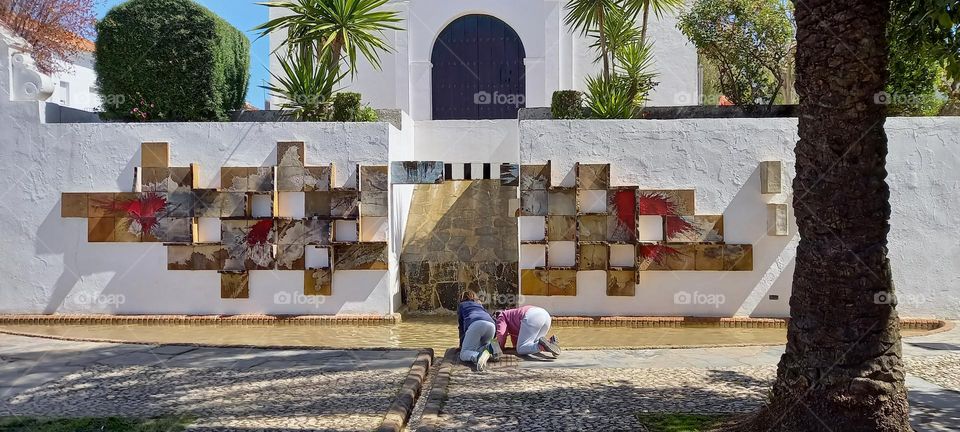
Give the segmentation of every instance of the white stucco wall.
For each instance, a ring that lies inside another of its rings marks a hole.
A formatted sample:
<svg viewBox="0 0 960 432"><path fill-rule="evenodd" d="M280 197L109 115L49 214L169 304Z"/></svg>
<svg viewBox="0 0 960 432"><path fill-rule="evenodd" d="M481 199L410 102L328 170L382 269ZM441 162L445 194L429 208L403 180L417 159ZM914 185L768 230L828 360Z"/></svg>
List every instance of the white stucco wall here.
<svg viewBox="0 0 960 432"><path fill-rule="evenodd" d="M221 300L217 271L167 271L167 249L158 243L88 243L86 219L60 218L60 192L132 191L134 183L134 167L140 164L140 143L146 141L169 141L173 166L199 162L202 187L219 187L219 167L275 165L277 141L306 141L306 160L309 165L334 163L338 168L337 186L356 185L355 164L387 164L390 144L401 139L401 133L388 123L161 123L41 124L42 102L12 102L0 97L0 113L4 126L0 135L0 180L4 186L0 196L0 254L0 313L86 313L217 314L260 313L279 314L392 313L397 281L388 271L335 271L332 296L309 300L302 296L303 271L251 271L250 299ZM7 94L9 75L0 73L0 93ZM292 302L276 301L276 295L290 295Z"/></svg>
<svg viewBox="0 0 960 432"><path fill-rule="evenodd" d="M408 112L414 120L430 120L432 116L432 71L431 58L436 39L445 27L459 17L471 14L491 15L507 23L519 34L525 48L526 107L549 106L553 91L565 89L584 89L584 77L599 70L593 62L595 55L586 38L572 32L563 24L565 0L394 0L383 7L400 12L404 31L386 31L384 37L395 50L381 55L382 71L377 71L362 60L358 73L345 87L362 94L365 102L376 108L397 108ZM696 104L698 96L697 51L676 28L676 17L666 16L661 20L651 17L650 37L654 42L656 68L660 84L651 96L651 106ZM277 49L286 36L283 32L270 35L271 50ZM271 72L280 73L279 63L274 56L270 61ZM270 18L282 16L284 10L271 7Z"/></svg>
<svg viewBox="0 0 960 432"><path fill-rule="evenodd" d="M519 128L517 120L481 120L477 121L461 120L445 120L441 121L414 121L415 153L415 160L439 160L449 163L516 163L519 159Z"/></svg>
<svg viewBox="0 0 960 432"><path fill-rule="evenodd" d="M754 244L754 272L643 272L634 297L606 297L604 272L579 272L577 297L525 297L524 302L545 306L554 314L724 316L788 316L797 233L791 214L791 237L772 237L766 235L766 203L773 202L792 203L790 194L760 195L758 161L783 160L785 185L789 186L795 171L793 150L796 140L796 119L703 119L662 121L520 121L520 151L522 163L541 163L552 160L554 185L571 185L573 163L611 163L611 178L613 185L635 185L650 189L695 188L697 214L724 214L725 242ZM889 141L888 168L892 210L889 248L901 316L960 318L960 246L955 237L960 228L960 156L955 149L960 145L960 118L891 118L886 125ZM680 292L723 295L723 304L675 304L673 296ZM769 295L779 295L779 300L770 300Z"/></svg>

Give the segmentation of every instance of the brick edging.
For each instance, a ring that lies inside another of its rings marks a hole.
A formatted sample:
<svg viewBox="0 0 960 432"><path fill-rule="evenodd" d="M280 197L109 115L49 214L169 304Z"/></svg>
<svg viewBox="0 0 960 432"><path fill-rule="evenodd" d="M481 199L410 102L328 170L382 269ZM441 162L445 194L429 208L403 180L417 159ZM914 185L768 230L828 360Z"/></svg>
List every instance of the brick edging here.
<svg viewBox="0 0 960 432"><path fill-rule="evenodd" d="M433 432L440 425L440 412L447 395L448 390L453 368L457 362L457 348L448 348L440 362L430 392L423 412L420 430L427 432Z"/></svg>
<svg viewBox="0 0 960 432"><path fill-rule="evenodd" d="M786 328L789 321L789 318L714 317L641 317L619 316L597 317L557 316L552 318L552 324L558 327L616 327L639 328L647 327L658 328L674 328L703 326L725 328ZM901 329L918 330L937 330L953 325L948 321L936 319L914 318L901 318Z"/></svg>
<svg viewBox="0 0 960 432"><path fill-rule="evenodd" d="M395 399L388 409L377 432L400 432L406 424L409 419L423 388L423 386L433 362L434 349L428 348L420 351L417 356Z"/></svg>
<svg viewBox="0 0 960 432"><path fill-rule="evenodd" d="M380 315L272 315L250 314L226 315L122 315L100 314L0 314L0 324L149 324L275 324L308 325L371 325L394 324L400 323L402 319L400 314Z"/></svg>

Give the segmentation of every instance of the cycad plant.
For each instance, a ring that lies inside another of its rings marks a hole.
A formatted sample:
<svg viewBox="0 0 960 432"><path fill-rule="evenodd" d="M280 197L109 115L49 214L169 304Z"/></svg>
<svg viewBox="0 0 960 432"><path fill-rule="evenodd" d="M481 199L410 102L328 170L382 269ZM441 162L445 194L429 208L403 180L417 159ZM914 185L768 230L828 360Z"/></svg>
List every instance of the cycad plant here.
<svg viewBox="0 0 960 432"><path fill-rule="evenodd" d="M348 69L352 75L356 73L358 56L362 55L374 68L380 69L380 52L393 50L382 37L385 30L403 30L395 24L402 20L396 11L377 10L389 0L295 0L293 1L267 2L259 4L269 7L287 9L288 14L271 20L257 27L262 37L270 33L286 29L287 38L281 47L286 47L290 50L312 51L316 57L338 67L345 56Z"/></svg>
<svg viewBox="0 0 960 432"><path fill-rule="evenodd" d="M610 63L611 73L616 73L617 68L616 63L616 54L620 48L633 42L639 39L641 32L635 25L633 19L621 10L611 10L608 15L605 15L604 28L602 32L598 29L587 31L592 41L589 47L597 51L597 56L594 61L600 62L604 53L613 54L610 59Z"/></svg>
<svg viewBox="0 0 960 432"><path fill-rule="evenodd" d="M648 43L634 41L619 48L615 54L616 63L620 72L619 77L628 88L628 92L637 107L641 106L645 101L649 93L655 85L653 80L657 74L652 72L653 66L652 46Z"/></svg>
<svg viewBox="0 0 960 432"><path fill-rule="evenodd" d="M336 87L346 74L327 62L318 61L311 51L300 50L291 50L287 55L279 58L280 65L284 75L271 74L277 84L262 87L276 97L281 98L285 101L279 106L285 115L289 115L300 121L324 121L329 118L332 95Z"/></svg>

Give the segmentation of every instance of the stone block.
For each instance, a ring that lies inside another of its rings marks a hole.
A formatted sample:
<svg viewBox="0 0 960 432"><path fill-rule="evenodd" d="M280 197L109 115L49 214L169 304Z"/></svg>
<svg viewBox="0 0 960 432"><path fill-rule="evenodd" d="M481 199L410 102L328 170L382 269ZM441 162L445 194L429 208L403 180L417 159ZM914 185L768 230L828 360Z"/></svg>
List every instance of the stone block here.
<svg viewBox="0 0 960 432"><path fill-rule="evenodd" d="M607 216L603 215L582 215L578 217L578 225L579 241L607 241Z"/></svg>
<svg viewBox="0 0 960 432"><path fill-rule="evenodd" d="M725 266L723 256L725 245L719 244L696 244L696 257L695 268L699 271L723 271Z"/></svg>
<svg viewBox="0 0 960 432"><path fill-rule="evenodd" d="M533 296L546 296L548 293L548 271L544 270L523 269L521 272L521 283L520 281L521 294Z"/></svg>
<svg viewBox="0 0 960 432"><path fill-rule="evenodd" d="M546 220L547 240L552 241L575 241L577 232L577 218L574 216L548 216Z"/></svg>
<svg viewBox="0 0 960 432"><path fill-rule="evenodd" d="M576 163L576 181L578 189L597 190L605 190L609 188L610 184L610 164L586 164Z"/></svg>
<svg viewBox="0 0 960 432"><path fill-rule="evenodd" d="M116 222L116 218L112 217L91 217L87 219L88 229L88 234L87 241L91 243L98 242L113 242L114 240Z"/></svg>
<svg viewBox="0 0 960 432"><path fill-rule="evenodd" d="M767 221L768 235L773 236L788 236L790 232L789 208L788 204L767 204Z"/></svg>
<svg viewBox="0 0 960 432"><path fill-rule="evenodd" d="M726 244L724 250L723 254L724 260L724 270L729 271L753 271L753 252L752 245L742 244L744 245L730 244Z"/></svg>
<svg viewBox="0 0 960 432"><path fill-rule="evenodd" d="M548 270L548 291L547 295L552 296L576 296L577 290L577 270Z"/></svg>
<svg viewBox="0 0 960 432"><path fill-rule="evenodd" d="M559 189L555 188L548 191L548 215L555 215L572 216L577 214L577 197L575 189Z"/></svg>
<svg viewBox="0 0 960 432"><path fill-rule="evenodd" d="M360 203L360 196L358 191L342 190L335 190L330 192L330 216L337 218L355 218L359 217Z"/></svg>
<svg viewBox="0 0 960 432"><path fill-rule="evenodd" d="M297 141L288 141L286 142L278 142L277 147L277 165L283 167L303 167L305 164L305 143Z"/></svg>
<svg viewBox="0 0 960 432"><path fill-rule="evenodd" d="M331 192L327 191L315 191L311 192L305 192L305 216L308 218L327 218L331 216Z"/></svg>
<svg viewBox="0 0 960 432"><path fill-rule="evenodd" d="M515 187L519 186L519 179L520 165L505 163L500 165L500 174L499 178L501 182L501 186Z"/></svg>
<svg viewBox="0 0 960 432"><path fill-rule="evenodd" d="M387 244L384 242L372 242L368 243L335 244L333 247L334 265L334 270L386 270L388 261L387 254Z"/></svg>
<svg viewBox="0 0 960 432"><path fill-rule="evenodd" d="M145 142L141 144L141 167L159 167L164 168L169 167L170 161L170 157L169 144L165 142Z"/></svg>
<svg viewBox="0 0 960 432"><path fill-rule="evenodd" d="M61 198L61 217L65 218L69 218L73 217L78 218L86 218L88 215L88 193L62 193Z"/></svg>
<svg viewBox="0 0 960 432"><path fill-rule="evenodd" d="M585 271L588 270L607 270L609 259L609 249L607 244L584 244L579 244L577 269Z"/></svg>
<svg viewBox="0 0 960 432"><path fill-rule="evenodd" d="M606 296L635 296L635 292L637 283L637 273L632 270L611 270L606 272L607 280Z"/></svg>
<svg viewBox="0 0 960 432"><path fill-rule="evenodd" d="M548 213L548 195L546 190L521 190L520 193L520 211L522 216L546 216Z"/></svg>
<svg viewBox="0 0 960 432"><path fill-rule="evenodd" d="M332 272L328 269L310 269L304 271L304 295L309 296L328 296L332 295Z"/></svg>
<svg viewBox="0 0 960 432"><path fill-rule="evenodd" d="M276 270L305 270L305 246L300 244L282 244L277 246L276 265Z"/></svg>
<svg viewBox="0 0 960 432"><path fill-rule="evenodd" d="M360 189L364 194L376 192L381 192L385 194L388 190L388 166L374 166L360 166Z"/></svg>
<svg viewBox="0 0 960 432"><path fill-rule="evenodd" d="M249 273L245 272L238 272L236 273L220 273L221 281L221 299L245 299L249 298Z"/></svg>
<svg viewBox="0 0 960 432"><path fill-rule="evenodd" d="M392 162L390 167L391 183L396 184L438 184L443 183L444 175L444 165L442 161L404 161L400 162Z"/></svg>
<svg viewBox="0 0 960 432"><path fill-rule="evenodd" d="M783 192L782 177L782 161L764 161L760 163L761 194L778 194Z"/></svg>
<svg viewBox="0 0 960 432"><path fill-rule="evenodd" d="M550 188L551 182L551 167L549 161L547 164L539 165L521 165L519 175L519 186L521 191L528 190L546 190Z"/></svg>
<svg viewBox="0 0 960 432"><path fill-rule="evenodd" d="M637 190L637 196L638 214L643 215L675 216L686 215L695 215L695 191L691 189L689 190Z"/></svg>
<svg viewBox="0 0 960 432"><path fill-rule="evenodd" d="M723 242L723 219L722 215L698 215L694 216L667 216L665 226L666 241L670 243L690 243L713 242Z"/></svg>

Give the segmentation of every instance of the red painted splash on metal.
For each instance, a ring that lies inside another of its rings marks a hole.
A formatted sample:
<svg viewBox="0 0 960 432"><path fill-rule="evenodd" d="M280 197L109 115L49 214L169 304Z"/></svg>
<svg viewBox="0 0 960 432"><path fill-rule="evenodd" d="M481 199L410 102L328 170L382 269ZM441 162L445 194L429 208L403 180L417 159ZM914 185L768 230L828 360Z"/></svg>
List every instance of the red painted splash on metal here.
<svg viewBox="0 0 960 432"><path fill-rule="evenodd" d="M679 251L666 245L660 244L651 244L647 245L639 245L639 253L642 259L649 260L662 265L667 257L679 253Z"/></svg>
<svg viewBox="0 0 960 432"><path fill-rule="evenodd" d="M658 215L666 217L666 239L688 232L695 227L684 218L670 216L679 216L679 204L675 202L669 194L662 192L642 193L638 198L638 206L640 215Z"/></svg>
<svg viewBox="0 0 960 432"><path fill-rule="evenodd" d="M672 200L670 196L665 193L659 192L641 194L638 198L638 207L640 215L658 215L665 216L678 214L678 205Z"/></svg>
<svg viewBox="0 0 960 432"><path fill-rule="evenodd" d="M615 194L614 199L614 203L616 207L616 216L621 224L627 227L632 227L635 225L636 217L636 208L635 201L636 196L634 190L618 190Z"/></svg>
<svg viewBox="0 0 960 432"><path fill-rule="evenodd" d="M273 227L273 219L266 219L255 222L252 226L246 237L246 244L251 247L268 243L270 239L270 234Z"/></svg>
<svg viewBox="0 0 960 432"><path fill-rule="evenodd" d="M161 211L167 206L167 199L162 195L154 193L146 193L139 195L136 199L124 200L119 200L114 203L113 210L118 213L123 213L128 217L140 224L143 233L147 234L151 233L156 224Z"/></svg>
<svg viewBox="0 0 960 432"><path fill-rule="evenodd" d="M684 218L680 217L666 217L666 236L668 240L679 235L691 232L695 230L695 226Z"/></svg>

